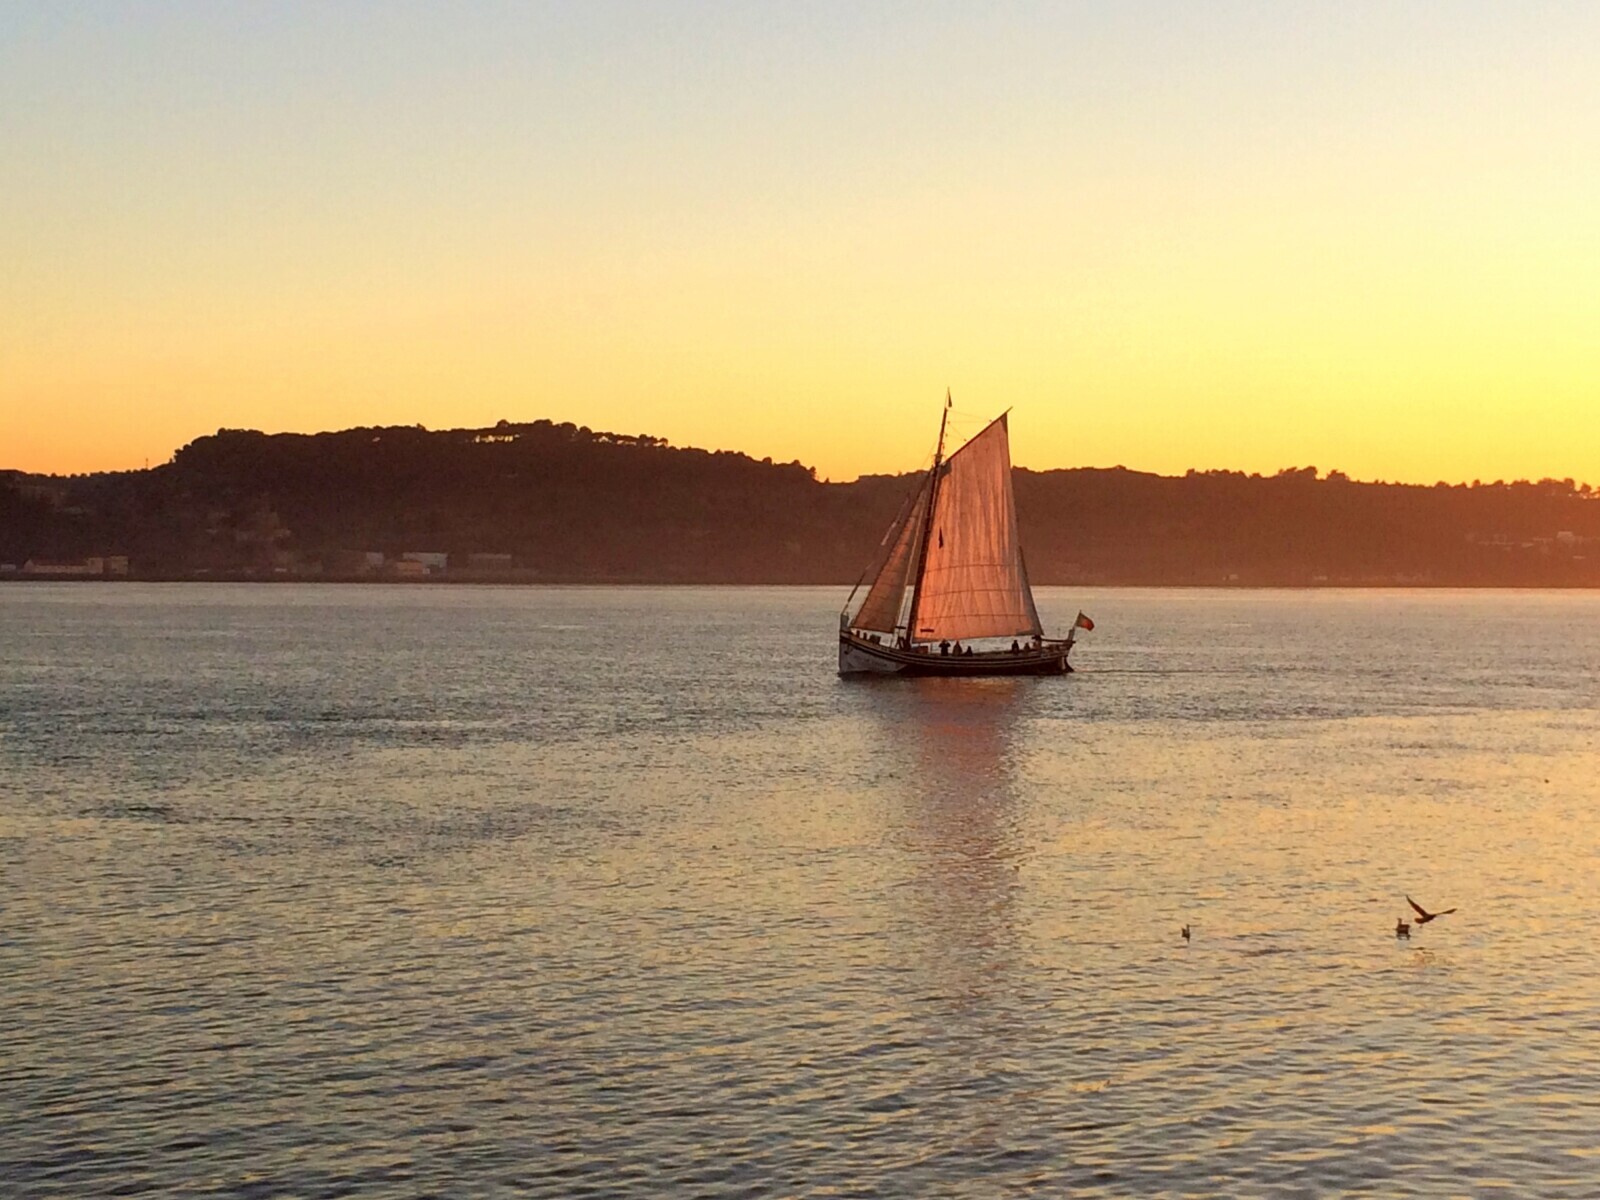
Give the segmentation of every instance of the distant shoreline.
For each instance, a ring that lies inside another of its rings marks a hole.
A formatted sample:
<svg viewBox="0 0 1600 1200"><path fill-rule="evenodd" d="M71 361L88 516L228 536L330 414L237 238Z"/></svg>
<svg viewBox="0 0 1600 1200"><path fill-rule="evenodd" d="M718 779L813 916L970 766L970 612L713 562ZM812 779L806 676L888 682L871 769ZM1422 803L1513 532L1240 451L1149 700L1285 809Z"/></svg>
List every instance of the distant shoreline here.
<svg viewBox="0 0 1600 1200"><path fill-rule="evenodd" d="M760 581L560 578L532 580L516 579L311 577L185 576L90 578L70 575L54 576L33 574L0 576L0 585L73 584L83 586L145 584L178 585L258 585L268 587L307 585L398 587L606 588L796 588L848 589L852 581ZM1036 589L1116 589L1242 591L1564 591L1600 592L1600 585L1577 583L1541 583L1533 584L1366 581L1303 583L1281 582L1208 582L1095 581L1034 584Z"/></svg>
<svg viewBox="0 0 1600 1200"><path fill-rule="evenodd" d="M62 479L0 472L0 579L137 579L155 582L402 582L598 586L815 585L847 587L870 569L916 478L870 476L845 485L819 482L805 466L667 445L659 438L602 432L539 420L477 429L362 428L317 435L272 435L233 429L198 438L161 467L120 475ZM1567 479L1434 487L1365 483L1305 466L1266 476L1204 471L1169 477L1117 469L1014 470L1017 531L1032 582L1068 586L1264 588L1600 588L1600 492Z"/></svg>

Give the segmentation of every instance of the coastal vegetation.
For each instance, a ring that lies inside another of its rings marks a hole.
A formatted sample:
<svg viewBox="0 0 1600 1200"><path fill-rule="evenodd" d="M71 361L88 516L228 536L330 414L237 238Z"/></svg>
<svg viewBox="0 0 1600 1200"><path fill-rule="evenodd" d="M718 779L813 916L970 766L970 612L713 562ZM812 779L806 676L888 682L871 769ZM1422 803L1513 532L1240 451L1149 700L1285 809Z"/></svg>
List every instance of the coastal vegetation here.
<svg viewBox="0 0 1600 1200"><path fill-rule="evenodd" d="M132 578L405 578L658 583L849 583L862 571L915 479L911 476L866 476L849 483L821 482L806 465L667 444L663 439L542 421L477 429L367 428L303 435L225 429L193 440L163 466L73 477L0 472L0 576L79 574L87 561ZM1266 475L1204 470L1173 478L1116 467L1016 471L1014 482L1030 575L1039 584L1600 586L1600 499L1587 484L1551 479L1423 485L1359 481L1306 466Z"/></svg>

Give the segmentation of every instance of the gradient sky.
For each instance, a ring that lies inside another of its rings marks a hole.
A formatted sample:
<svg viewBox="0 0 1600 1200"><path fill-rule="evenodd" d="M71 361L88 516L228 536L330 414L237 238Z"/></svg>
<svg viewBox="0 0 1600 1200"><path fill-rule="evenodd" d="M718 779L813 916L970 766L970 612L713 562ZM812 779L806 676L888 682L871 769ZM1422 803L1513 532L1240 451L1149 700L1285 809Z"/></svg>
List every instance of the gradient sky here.
<svg viewBox="0 0 1600 1200"><path fill-rule="evenodd" d="M221 426L306 431L370 424L478 425L543 417L813 464L829 478L914 468L927 457L946 385L969 426L1010 405L1015 459L1033 467L1122 464L1142 469L1336 467L1362 479L1600 477L1600 5L1481 3L609 3L0 3L0 466L59 472L137 466Z"/></svg>

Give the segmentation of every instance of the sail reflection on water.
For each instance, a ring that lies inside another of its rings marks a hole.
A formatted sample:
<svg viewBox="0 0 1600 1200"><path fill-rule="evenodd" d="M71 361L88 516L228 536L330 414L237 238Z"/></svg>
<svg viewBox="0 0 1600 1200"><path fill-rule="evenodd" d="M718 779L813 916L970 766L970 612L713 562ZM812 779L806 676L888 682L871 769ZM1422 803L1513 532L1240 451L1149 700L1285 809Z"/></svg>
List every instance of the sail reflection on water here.
<svg viewBox="0 0 1600 1200"><path fill-rule="evenodd" d="M926 678L876 690L874 699L901 786L891 817L898 825L884 841L901 851L898 866L906 899L894 927L892 960L903 972L905 1038L922 1049L912 1095L952 1152L977 1162L1007 1149L1027 1123L1032 1094L1024 1082L1036 1049L1037 1014L1043 1004L1028 960L1028 881L1021 870L1027 847L1027 800L1016 783L1017 731L1039 681L1011 678L968 680Z"/></svg>
<svg viewBox="0 0 1600 1200"><path fill-rule="evenodd" d="M904 931L917 970L926 973L931 990L963 1005L1001 985L1017 952L1016 904L1025 845L1022 823L1023 804L1015 783L1013 730L1035 683L1003 678L977 681L920 679L910 689L886 689L873 708L893 733L880 740L903 765L898 774L906 781L893 816L897 826L890 841L905 850L905 883L910 899Z"/></svg>

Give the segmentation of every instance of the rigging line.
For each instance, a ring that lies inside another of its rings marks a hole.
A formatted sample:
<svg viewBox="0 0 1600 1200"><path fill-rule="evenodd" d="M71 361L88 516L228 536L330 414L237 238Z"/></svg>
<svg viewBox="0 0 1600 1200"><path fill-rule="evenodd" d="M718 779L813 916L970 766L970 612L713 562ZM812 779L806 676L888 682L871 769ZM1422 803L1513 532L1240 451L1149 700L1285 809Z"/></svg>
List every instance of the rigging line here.
<svg viewBox="0 0 1600 1200"><path fill-rule="evenodd" d="M995 425L1005 420L1012 408L1008 407L1002 413L990 420L976 433L967 438L960 447L950 453L944 460L946 465L970 446L986 433Z"/></svg>
<svg viewBox="0 0 1600 1200"><path fill-rule="evenodd" d="M885 546L892 546L898 539L899 531L914 509L916 499L920 493L921 485L916 484L902 501L900 508L893 522L880 540L879 551ZM854 598L867 575L873 571L875 565L881 565L879 553L875 552L856 581L841 611L847 613ZM887 555L881 560L887 562Z"/></svg>

